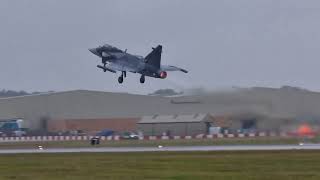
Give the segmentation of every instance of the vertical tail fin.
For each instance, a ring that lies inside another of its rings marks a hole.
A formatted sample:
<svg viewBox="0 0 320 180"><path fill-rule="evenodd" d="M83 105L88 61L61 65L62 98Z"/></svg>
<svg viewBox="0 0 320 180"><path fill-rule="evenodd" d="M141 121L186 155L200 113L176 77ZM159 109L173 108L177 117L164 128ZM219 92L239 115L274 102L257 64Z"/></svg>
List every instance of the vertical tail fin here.
<svg viewBox="0 0 320 180"><path fill-rule="evenodd" d="M159 45L155 48L154 47L152 52L151 52L145 57L146 63L151 65L157 68L160 68L161 60L162 47L163 46Z"/></svg>

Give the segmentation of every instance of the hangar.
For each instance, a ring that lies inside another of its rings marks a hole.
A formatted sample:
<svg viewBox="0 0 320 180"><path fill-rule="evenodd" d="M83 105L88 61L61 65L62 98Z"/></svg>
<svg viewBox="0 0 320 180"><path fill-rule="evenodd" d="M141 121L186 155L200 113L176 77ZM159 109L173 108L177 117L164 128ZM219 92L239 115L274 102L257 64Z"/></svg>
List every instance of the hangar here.
<svg viewBox="0 0 320 180"><path fill-rule="evenodd" d="M182 135L193 135L204 134L208 133L210 127L213 122L213 117L207 114L192 114L190 115L162 115L144 116L138 123L138 130L144 133L144 135L148 135L157 136L165 134L169 136Z"/></svg>
<svg viewBox="0 0 320 180"><path fill-rule="evenodd" d="M135 124L142 114L155 113L157 108L152 106L147 107L151 104L158 106L165 103L166 99L159 97L146 96L121 93L115 93L81 90L74 90L76 91L71 91L22 96L17 97L3 98L0 99L0 119L8 119L19 118L24 119L30 130L56 130L60 128L62 130L76 128L81 128L86 125L90 129L97 129L93 126L104 128L112 125L111 129L115 126L121 129L122 126L128 126L128 124ZM135 105L137 104L142 104L139 106Z"/></svg>
<svg viewBox="0 0 320 180"><path fill-rule="evenodd" d="M109 129L117 132L130 131L135 131L136 129L136 125L140 118L106 118L102 119L59 119L52 121L52 120L47 122L47 130L50 132L64 132L78 130L85 132L95 133L102 130L103 129Z"/></svg>
<svg viewBox="0 0 320 180"><path fill-rule="evenodd" d="M140 95L124 93L105 92L85 90L79 90L59 92L4 98L0 98L0 119L24 119L27 127L34 131L47 131L70 130L79 129L91 131L106 128L122 130L135 130L140 119L146 116L165 115L206 114L213 114L215 118L222 117L220 121L230 120L231 122L227 126L235 130L243 128L251 129L256 128L270 129L273 130L279 128L285 121L298 117L311 115L314 117L320 117L318 109L320 105L320 93L284 88L277 89L267 88L250 88L227 92L217 92L199 95L193 95L173 97L167 97Z"/></svg>

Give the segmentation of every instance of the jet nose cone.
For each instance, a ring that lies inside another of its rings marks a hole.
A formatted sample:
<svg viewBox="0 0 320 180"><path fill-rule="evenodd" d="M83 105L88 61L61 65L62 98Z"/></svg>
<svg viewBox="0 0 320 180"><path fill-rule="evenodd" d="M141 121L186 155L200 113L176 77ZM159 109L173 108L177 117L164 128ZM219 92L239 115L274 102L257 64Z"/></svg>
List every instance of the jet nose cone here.
<svg viewBox="0 0 320 180"><path fill-rule="evenodd" d="M96 53L96 49L94 48L90 48L88 49L91 53L95 54Z"/></svg>
<svg viewBox="0 0 320 180"><path fill-rule="evenodd" d="M98 56L99 56L99 53L98 53L96 48L89 48L88 50L92 53Z"/></svg>

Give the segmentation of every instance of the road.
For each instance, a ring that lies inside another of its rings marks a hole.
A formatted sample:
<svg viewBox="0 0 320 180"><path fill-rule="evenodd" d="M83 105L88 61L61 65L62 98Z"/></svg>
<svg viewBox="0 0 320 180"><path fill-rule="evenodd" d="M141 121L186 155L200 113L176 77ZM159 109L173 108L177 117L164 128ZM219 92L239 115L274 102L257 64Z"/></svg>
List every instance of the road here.
<svg viewBox="0 0 320 180"><path fill-rule="evenodd" d="M0 154L8 154L31 153L66 153L89 152L106 152L104 153L113 152L150 152L173 151L234 151L257 150L320 150L320 144L301 144L299 145L238 145L216 146L181 146L161 147L163 146L155 147L98 147L98 146L90 148L53 148L47 149L44 147L39 148L37 147L33 149L1 149Z"/></svg>

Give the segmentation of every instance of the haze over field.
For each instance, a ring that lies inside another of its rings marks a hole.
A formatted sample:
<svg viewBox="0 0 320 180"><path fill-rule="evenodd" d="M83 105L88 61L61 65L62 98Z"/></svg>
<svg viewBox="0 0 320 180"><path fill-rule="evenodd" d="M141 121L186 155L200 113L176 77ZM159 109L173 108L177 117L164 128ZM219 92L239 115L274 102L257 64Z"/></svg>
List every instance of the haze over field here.
<svg viewBox="0 0 320 180"><path fill-rule="evenodd" d="M197 87L208 89L228 88L234 86L246 87L257 86L279 87L283 85L297 86L319 91L320 87L318 81L320 46L320 2L315 0L302 1L298 0L275 0L261 1L243 0L239 1L233 0L220 1L216 0L189 1L179 0L164 0L160 1L140 0L133 1L125 0L91 1L77 0L63 1L35 0L31 1L23 0L19 1L3 0L0 3L0 77L1 87L8 89L32 91L60 91L76 89L87 89L107 91L121 91L146 94L159 89L185 89ZM167 80L146 79L146 84L140 85L138 76L131 73L123 85L117 84L117 76L111 73L104 73L95 67L101 61L89 52L88 48L95 47L104 43L108 43L134 54L146 55L152 47L162 43L164 47L162 62L168 64L177 65L189 70L190 74L174 73L169 73Z"/></svg>

